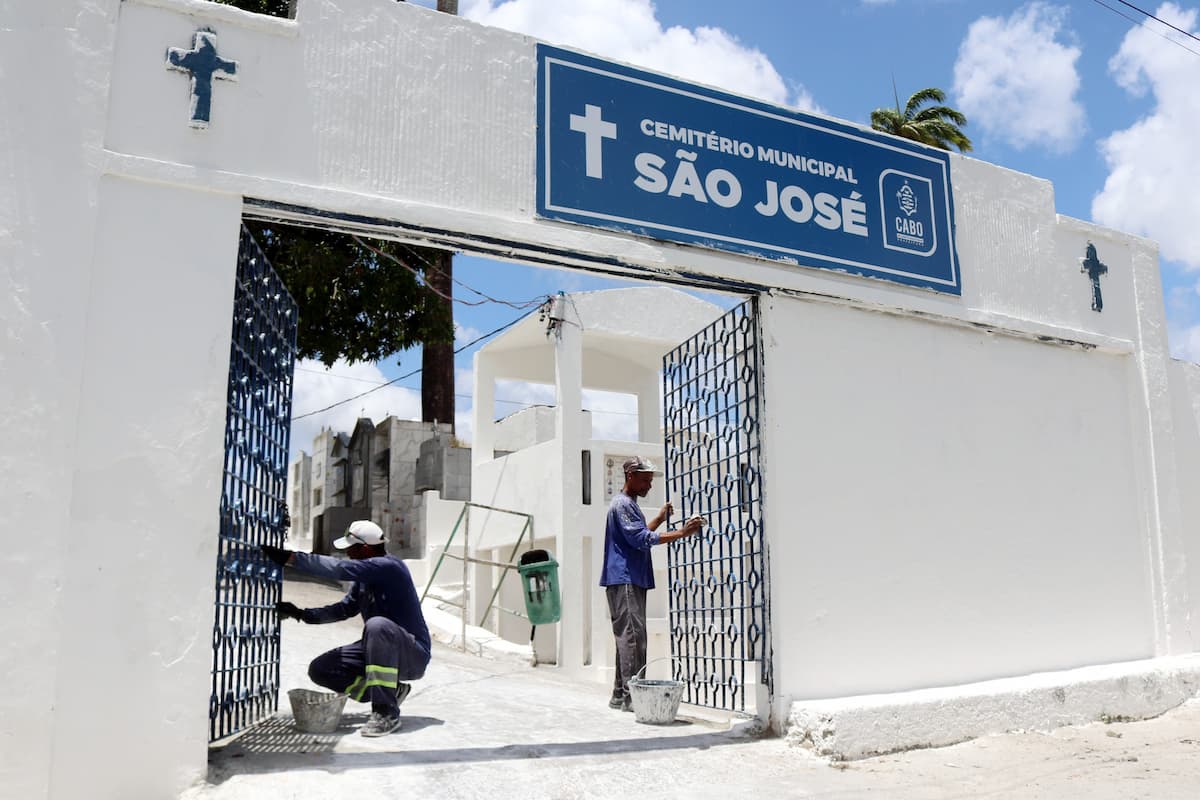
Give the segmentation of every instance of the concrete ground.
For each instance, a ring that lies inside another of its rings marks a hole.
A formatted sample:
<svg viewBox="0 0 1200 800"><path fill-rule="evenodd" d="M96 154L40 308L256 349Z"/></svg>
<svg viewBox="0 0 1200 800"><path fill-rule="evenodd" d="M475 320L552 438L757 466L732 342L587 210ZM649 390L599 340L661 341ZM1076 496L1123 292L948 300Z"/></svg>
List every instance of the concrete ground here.
<svg viewBox="0 0 1200 800"><path fill-rule="evenodd" d="M607 709L607 688L564 681L554 669L478 658L435 644L434 661L403 706L403 728L378 740L359 737L356 728L365 720L370 707L349 702L341 729L330 735L303 734L295 730L283 692L281 712L228 744L211 749L208 782L185 793L186 800L248 800L261 797L314 799L363 797L473 798L727 798L757 795L786 798L885 798L889 800L941 800L947 798L1086 798L1093 800L1195 797L1200 788L1200 702L1192 701L1154 720L992 736L945 748L914 751L841 764L823 760L778 738L753 735L748 724L684 706L675 725L642 725L630 714ZM308 659L327 648L356 639L362 625L357 619L321 627L284 622L282 688L312 687L305 674ZM319 584L287 582L284 597L303 606L323 605L340 594Z"/></svg>

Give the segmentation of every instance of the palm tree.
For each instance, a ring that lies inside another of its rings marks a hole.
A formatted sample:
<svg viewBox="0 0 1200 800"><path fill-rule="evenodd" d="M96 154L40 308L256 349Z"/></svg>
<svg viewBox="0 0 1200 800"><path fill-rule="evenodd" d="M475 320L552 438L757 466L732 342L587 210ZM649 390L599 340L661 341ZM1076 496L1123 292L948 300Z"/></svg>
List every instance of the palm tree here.
<svg viewBox="0 0 1200 800"><path fill-rule="evenodd" d="M940 149L949 150L953 147L964 153L972 149L971 141L960 129L968 123L966 117L955 109L941 104L945 102L945 92L936 88L925 88L916 92L908 100L902 112L896 95L896 108L878 108L871 113L871 125L873 129L905 138ZM921 108L930 102L938 104Z"/></svg>

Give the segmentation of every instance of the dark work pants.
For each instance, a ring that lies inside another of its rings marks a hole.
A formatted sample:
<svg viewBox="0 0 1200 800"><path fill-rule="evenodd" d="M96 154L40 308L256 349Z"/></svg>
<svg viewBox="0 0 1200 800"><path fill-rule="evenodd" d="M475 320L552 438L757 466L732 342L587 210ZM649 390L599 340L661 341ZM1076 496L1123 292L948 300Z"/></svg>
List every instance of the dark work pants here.
<svg viewBox="0 0 1200 800"><path fill-rule="evenodd" d="M342 693L359 702L371 702L373 711L391 716L399 713L396 698L397 683L423 677L429 657L409 632L388 618L376 616L366 621L361 641L333 649L313 659L309 666L309 678L318 685Z"/></svg>
<svg viewBox="0 0 1200 800"><path fill-rule="evenodd" d="M619 584L606 587L606 592L615 640L616 652L613 698L629 698L629 691L627 684L646 665L647 651L646 605L647 592L645 588L630 584Z"/></svg>

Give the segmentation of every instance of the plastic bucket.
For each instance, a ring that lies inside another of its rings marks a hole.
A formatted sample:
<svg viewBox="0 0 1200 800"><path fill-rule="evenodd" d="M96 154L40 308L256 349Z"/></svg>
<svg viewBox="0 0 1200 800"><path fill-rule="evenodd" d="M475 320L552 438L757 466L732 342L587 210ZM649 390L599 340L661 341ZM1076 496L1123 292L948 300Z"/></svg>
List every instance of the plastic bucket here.
<svg viewBox="0 0 1200 800"><path fill-rule="evenodd" d="M288 697L291 705L296 726L301 731L311 733L330 733L336 730L340 723L347 696L343 694L330 693L297 688L288 691Z"/></svg>
<svg viewBox="0 0 1200 800"><path fill-rule="evenodd" d="M646 679L635 676L627 682L636 722L648 724L669 724L674 723L683 692L684 683L678 680ZM637 673L643 674L648 664Z"/></svg>

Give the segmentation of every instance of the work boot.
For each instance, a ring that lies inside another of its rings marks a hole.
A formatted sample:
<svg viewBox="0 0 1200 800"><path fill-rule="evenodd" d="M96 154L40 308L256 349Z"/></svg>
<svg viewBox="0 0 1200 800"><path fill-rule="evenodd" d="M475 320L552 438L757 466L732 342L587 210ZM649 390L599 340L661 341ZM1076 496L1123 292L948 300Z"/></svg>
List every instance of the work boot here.
<svg viewBox="0 0 1200 800"><path fill-rule="evenodd" d="M360 728L360 735L367 737L380 737L401 728L401 718L398 712L393 716L388 715L377 712L373 712L369 717L367 722Z"/></svg>
<svg viewBox="0 0 1200 800"><path fill-rule="evenodd" d="M615 710L628 711L632 711L631 702L630 698L627 696L623 697L615 696L609 700L609 707Z"/></svg>
<svg viewBox="0 0 1200 800"><path fill-rule="evenodd" d="M397 684L396 693L396 700L397 706L402 704L410 693L412 689L411 684L402 682Z"/></svg>

